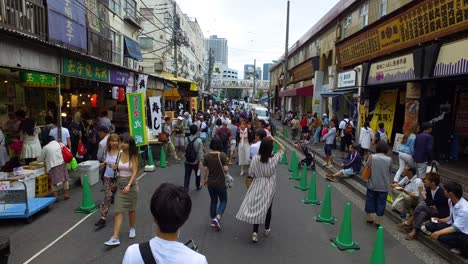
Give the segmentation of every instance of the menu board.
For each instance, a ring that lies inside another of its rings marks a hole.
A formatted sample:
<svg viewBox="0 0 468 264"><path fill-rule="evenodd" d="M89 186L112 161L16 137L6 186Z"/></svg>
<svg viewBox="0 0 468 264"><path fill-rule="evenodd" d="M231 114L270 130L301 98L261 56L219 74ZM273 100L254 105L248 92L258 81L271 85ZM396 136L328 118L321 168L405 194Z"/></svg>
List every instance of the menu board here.
<svg viewBox="0 0 468 264"><path fill-rule="evenodd" d="M459 136L468 136L468 91L467 91L460 93L459 99L459 103L457 109L456 118L456 122L455 124L456 130Z"/></svg>

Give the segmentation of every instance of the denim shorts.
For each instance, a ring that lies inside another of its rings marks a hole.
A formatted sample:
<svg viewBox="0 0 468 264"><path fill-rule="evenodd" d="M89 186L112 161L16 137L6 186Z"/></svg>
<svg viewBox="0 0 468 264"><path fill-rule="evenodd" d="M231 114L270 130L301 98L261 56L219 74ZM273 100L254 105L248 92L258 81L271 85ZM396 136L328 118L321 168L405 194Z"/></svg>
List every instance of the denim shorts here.
<svg viewBox="0 0 468 264"><path fill-rule="evenodd" d="M374 191L368 188L366 193L366 197L365 212L369 214L375 213L378 216L383 216L385 211L386 201L388 193L384 192Z"/></svg>
<svg viewBox="0 0 468 264"><path fill-rule="evenodd" d="M328 156L332 156L332 144L326 144L324 147L325 154Z"/></svg>
<svg viewBox="0 0 468 264"><path fill-rule="evenodd" d="M342 172L344 177L348 177L352 175L355 175L355 173L353 169L351 168L346 168L348 169L344 169L340 171Z"/></svg>

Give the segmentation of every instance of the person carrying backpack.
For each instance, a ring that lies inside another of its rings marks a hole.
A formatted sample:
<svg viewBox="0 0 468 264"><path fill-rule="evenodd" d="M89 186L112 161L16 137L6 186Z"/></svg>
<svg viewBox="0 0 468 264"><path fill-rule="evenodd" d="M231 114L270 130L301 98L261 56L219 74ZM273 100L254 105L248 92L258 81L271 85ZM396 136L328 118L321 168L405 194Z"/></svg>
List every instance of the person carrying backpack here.
<svg viewBox="0 0 468 264"><path fill-rule="evenodd" d="M384 123L380 123L378 124L379 128L376 132L375 136L375 140L374 144L376 144L380 141L384 142L384 143L388 144L388 135L385 129L384 128Z"/></svg>
<svg viewBox="0 0 468 264"><path fill-rule="evenodd" d="M352 139L353 135L354 125L352 121L349 117L349 113L344 113L344 118L340 123L339 127L340 131L341 142L340 147L341 151L343 152L348 151L345 149L349 147L348 146L352 144Z"/></svg>
<svg viewBox="0 0 468 264"><path fill-rule="evenodd" d="M184 188L188 193L189 189L189 186L192 170L195 172L196 178L195 182L197 191L201 189L201 179L200 175L198 171L201 166L203 159L203 143L200 137L196 136L198 131L198 127L194 124L189 127L190 132L190 136L185 138L185 169Z"/></svg>
<svg viewBox="0 0 468 264"><path fill-rule="evenodd" d="M220 137L221 140L223 144L223 151L227 156L228 152L228 148L230 144L231 132L228 128L227 126L227 122L223 122L223 126L217 130L219 131L216 132L216 136Z"/></svg>

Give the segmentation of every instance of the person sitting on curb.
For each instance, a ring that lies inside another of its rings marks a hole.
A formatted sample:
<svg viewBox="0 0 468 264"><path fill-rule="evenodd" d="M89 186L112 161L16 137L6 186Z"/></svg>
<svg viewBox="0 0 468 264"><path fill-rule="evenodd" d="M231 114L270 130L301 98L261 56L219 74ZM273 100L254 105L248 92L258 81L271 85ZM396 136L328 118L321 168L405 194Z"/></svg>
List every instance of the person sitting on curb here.
<svg viewBox="0 0 468 264"><path fill-rule="evenodd" d="M425 190L422 185L418 186L420 199L420 203L416 207L412 215L409 219L398 225L399 227L406 228L412 228L405 238L407 240L412 240L416 238L417 234L424 222L428 221L432 217L444 218L450 215L448 204L448 200L444 193L444 189L439 186L440 182L440 175L436 173L428 173L424 181Z"/></svg>
<svg viewBox="0 0 468 264"><path fill-rule="evenodd" d="M416 206L418 201L419 193L419 186L423 186L423 183L421 179L416 177L416 169L408 166L406 166L403 173L404 177L399 183L395 183L391 184L392 189L390 193L393 199L392 209L397 211L401 214L402 218L405 218L407 213L413 210Z"/></svg>
<svg viewBox="0 0 468 264"><path fill-rule="evenodd" d="M208 264L206 257L194 251L178 241L179 233L180 229L187 220L190 214L192 206L192 202L190 197L183 187L179 187L169 183L162 183L156 190L151 199L150 208L154 221L155 229L155 235L149 242L129 246L126 251L122 263L125 264L138 264L149 263L148 260L153 260L153 263L174 263L197 264Z"/></svg>
<svg viewBox="0 0 468 264"><path fill-rule="evenodd" d="M362 159L358 151L357 152L357 147L355 144L351 144L348 149L349 153L346 158L340 166L343 169L332 175L330 174L326 174L327 180L334 181L335 181L337 177L349 177L356 174L360 172L362 164Z"/></svg>
<svg viewBox="0 0 468 264"><path fill-rule="evenodd" d="M463 197L463 189L461 185L452 181L444 185L445 191L445 196L449 198L449 203L450 215L445 218L441 218L433 217L430 222L427 223L421 227L421 231L431 236L432 239L437 240L449 247L451 252L461 255L466 258L468 257L468 202Z"/></svg>

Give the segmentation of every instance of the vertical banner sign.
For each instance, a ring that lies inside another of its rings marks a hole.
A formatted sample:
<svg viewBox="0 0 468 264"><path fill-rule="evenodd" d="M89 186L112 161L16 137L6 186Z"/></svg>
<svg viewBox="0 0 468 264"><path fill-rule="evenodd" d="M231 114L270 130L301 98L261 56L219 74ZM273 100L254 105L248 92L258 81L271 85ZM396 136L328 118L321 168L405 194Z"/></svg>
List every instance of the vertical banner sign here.
<svg viewBox="0 0 468 264"><path fill-rule="evenodd" d="M378 123L384 123L384 128L387 132L388 137L390 142L391 137L393 128L394 118L397 100L398 90L388 90L381 92L380 97L375 107L374 112L371 123L370 122L371 127L374 131L378 131Z"/></svg>
<svg viewBox="0 0 468 264"><path fill-rule="evenodd" d="M87 42L86 23L84 7L84 0L63 0L59 1L53 0L47 0L48 8L48 17L49 39L60 44L64 44L85 50L87 50Z"/></svg>
<svg viewBox="0 0 468 264"><path fill-rule="evenodd" d="M140 92L147 94L146 93L147 86L148 80L148 75L143 74L139 74L138 77L137 90L135 91Z"/></svg>
<svg viewBox="0 0 468 264"><path fill-rule="evenodd" d="M151 115L152 127L151 127L154 138L155 137L160 133L162 132L162 115L161 100L161 96L158 96L154 97L149 97L149 104L151 111Z"/></svg>
<svg viewBox="0 0 468 264"><path fill-rule="evenodd" d="M359 123L361 128L364 127L364 124L366 120L366 116L367 117L365 108L366 108L365 104L359 104Z"/></svg>
<svg viewBox="0 0 468 264"><path fill-rule="evenodd" d="M130 134L134 139L137 146L145 145L147 144L146 127L146 119L145 115L146 111L145 106L145 97L144 93L128 93L127 96L128 113Z"/></svg>

